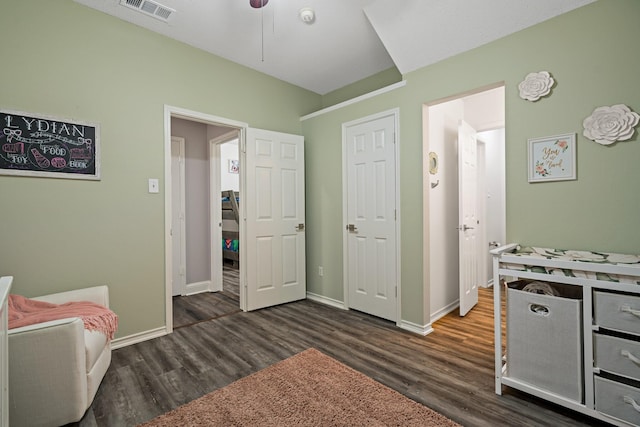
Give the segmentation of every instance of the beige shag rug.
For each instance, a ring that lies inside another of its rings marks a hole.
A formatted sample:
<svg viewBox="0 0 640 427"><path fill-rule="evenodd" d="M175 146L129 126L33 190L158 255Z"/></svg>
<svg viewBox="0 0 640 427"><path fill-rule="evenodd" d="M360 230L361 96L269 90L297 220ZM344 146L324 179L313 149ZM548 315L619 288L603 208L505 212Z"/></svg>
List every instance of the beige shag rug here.
<svg viewBox="0 0 640 427"><path fill-rule="evenodd" d="M141 425L145 427L176 426L327 426L418 426L422 427L441 426L459 426L455 422L350 368L315 349L309 349L173 410Z"/></svg>

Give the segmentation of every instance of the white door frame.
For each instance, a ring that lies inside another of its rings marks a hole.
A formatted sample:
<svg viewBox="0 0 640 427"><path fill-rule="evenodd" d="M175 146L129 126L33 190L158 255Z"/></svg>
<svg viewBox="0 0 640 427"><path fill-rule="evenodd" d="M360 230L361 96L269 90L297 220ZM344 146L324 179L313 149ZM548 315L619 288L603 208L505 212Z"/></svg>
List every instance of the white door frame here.
<svg viewBox="0 0 640 427"><path fill-rule="evenodd" d="M172 243L171 239L172 209L171 191L166 188L171 182L171 118L175 117L211 125L223 126L237 129L239 133L238 137L240 144L240 164L244 163L244 149L245 137L248 126L246 123L164 104L164 153L165 213L165 327L166 333L171 333L173 329L172 276ZM243 251L240 251L240 308L245 310L246 298L244 289L245 279L242 267L245 263ZM243 238L244 234L244 221L240 221L240 247L244 246ZM240 174L241 192L244 192L244 173L241 167ZM243 207L241 206L241 213L244 218Z"/></svg>
<svg viewBox="0 0 640 427"><path fill-rule="evenodd" d="M222 218L221 209L213 209L215 199L212 199L210 214L211 245L211 260L210 264L212 267L215 265L220 267L215 274L212 269L211 280L211 287L210 291L223 291L222 262L222 248L220 243L222 238ZM210 182L210 194L214 197L221 194L221 152L220 145L235 139L239 139L239 131L235 129L209 141L209 160ZM240 152L240 144L238 144L238 151Z"/></svg>
<svg viewBox="0 0 640 427"><path fill-rule="evenodd" d="M479 222L478 229L478 250L479 258L478 285L485 288L489 286L487 280L488 270L487 265L489 257L489 250L487 234L487 189L486 166L486 143L478 138L477 143L478 193L478 218Z"/></svg>
<svg viewBox="0 0 640 427"><path fill-rule="evenodd" d="M343 227L347 227L348 217L347 205L348 201L347 164L347 128L367 122L390 116L394 116L395 138L394 150L395 158L395 201L396 217L395 226L396 248L396 281L397 285L396 312L396 317L395 321L397 326L401 326L401 253L400 232L401 228L400 199L400 172L399 149L400 138L399 115L399 107L389 110L371 115L348 122L342 124L342 184ZM345 308L349 308L348 253L346 249L348 246L348 234L343 231L343 294Z"/></svg>
<svg viewBox="0 0 640 427"><path fill-rule="evenodd" d="M172 199L172 214L175 203L179 203L180 207L180 212L182 216L179 226L180 246L180 254L172 254L172 261L176 255L180 257L180 265L182 270L181 275L181 282L179 285L179 295L184 295L186 288L186 238L185 215L186 208L185 199L185 193L186 189L185 184L185 139L181 137L177 137L171 136L171 145L175 142L179 144L180 154L180 166L179 170L180 188L180 200L176 200ZM173 188L173 179L176 178L172 176L172 180L168 182L166 191L170 192L173 198L173 190L168 190ZM174 295L176 290L174 287L175 283L173 283L173 273L172 275L172 296ZM174 234L173 225L171 233L173 240ZM172 164L173 162L173 154L172 156Z"/></svg>

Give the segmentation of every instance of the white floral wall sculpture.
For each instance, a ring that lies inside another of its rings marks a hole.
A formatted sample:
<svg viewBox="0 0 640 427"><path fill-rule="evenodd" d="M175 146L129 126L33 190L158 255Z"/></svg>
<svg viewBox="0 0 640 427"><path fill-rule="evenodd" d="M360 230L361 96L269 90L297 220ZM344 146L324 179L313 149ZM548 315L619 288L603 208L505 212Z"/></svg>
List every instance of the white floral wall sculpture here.
<svg viewBox="0 0 640 427"><path fill-rule="evenodd" d="M631 111L629 107L623 104L599 107L594 110L592 114L583 121L584 130L583 135L587 138L604 145L609 145L619 141L623 141L631 139L634 133L634 129L640 121L640 116L638 113Z"/></svg>
<svg viewBox="0 0 640 427"><path fill-rule="evenodd" d="M555 81L547 71L537 72L529 73L522 82L518 85L520 97L523 99L531 101L536 101L542 97L550 93Z"/></svg>

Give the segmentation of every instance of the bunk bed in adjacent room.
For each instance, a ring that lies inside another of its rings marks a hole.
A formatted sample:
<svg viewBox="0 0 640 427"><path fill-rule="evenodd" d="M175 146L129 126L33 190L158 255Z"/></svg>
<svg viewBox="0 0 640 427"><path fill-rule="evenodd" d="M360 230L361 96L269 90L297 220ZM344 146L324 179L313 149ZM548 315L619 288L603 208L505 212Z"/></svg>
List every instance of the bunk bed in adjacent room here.
<svg viewBox="0 0 640 427"><path fill-rule="evenodd" d="M222 191L221 197L222 221L222 253L223 263L228 262L232 263L237 268L239 264L239 220L240 216L239 209L239 192L231 190Z"/></svg>

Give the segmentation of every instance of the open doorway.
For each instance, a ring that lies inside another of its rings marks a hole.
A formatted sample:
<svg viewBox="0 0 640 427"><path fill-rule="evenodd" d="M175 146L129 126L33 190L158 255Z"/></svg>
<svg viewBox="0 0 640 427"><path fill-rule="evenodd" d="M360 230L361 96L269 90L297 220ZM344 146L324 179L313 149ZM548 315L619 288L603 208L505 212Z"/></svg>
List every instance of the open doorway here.
<svg viewBox="0 0 640 427"><path fill-rule="evenodd" d="M490 286L491 273L489 252L491 243L504 242L506 232L505 215L504 149L505 139L504 86L500 84L425 105L423 112L424 132L423 150L425 159L424 172L424 215L425 291L429 296L425 312L429 313L430 324L458 308L461 302L460 278L460 233L473 226L475 233L475 251L478 282L476 288ZM461 122L467 122L475 131L477 164L476 195L477 220L472 224L460 224L460 203L458 149L459 129Z"/></svg>
<svg viewBox="0 0 640 427"><path fill-rule="evenodd" d="M304 141L302 136L249 127L248 124L166 105L164 113L165 132L165 183L172 183L172 167L171 142L178 120L205 126L205 144L210 156L196 161L205 166L207 174L199 174L198 185L207 189L200 192L202 208L196 213L206 219L196 231L204 236L205 244L200 245L201 252L195 255L205 259L204 277L210 279L199 281L197 291L204 295L223 288L214 282L216 267L221 259L222 239L221 199L220 176L217 162L210 162L211 155L219 157L219 144L215 144L217 154L211 154L211 140L219 142L232 132L238 137L240 149L238 163L240 186L243 198L240 204L239 239L239 310L249 311L306 298L305 229ZM171 333L173 329L172 273L173 269L172 191L165 191L165 333ZM190 184L186 182L185 200L188 206ZM186 274L189 283L189 254L187 249ZM187 245L189 238L189 226L186 220ZM185 149L185 161L189 160L189 150ZM188 182L189 167L185 169ZM188 147L188 137L184 143Z"/></svg>
<svg viewBox="0 0 640 427"><path fill-rule="evenodd" d="M199 322L202 318L221 315L215 310L240 311L243 302L239 292L242 275L239 261L231 277L236 296L228 299L227 304L208 304L206 295L223 290L224 282L222 251L221 177L222 165L220 157L220 144L235 139L237 148L247 129L247 124L172 107L165 107L165 114L165 180L168 184L165 201L166 223L166 263L167 299L166 305L167 333L177 327ZM174 317L174 304L189 304L190 318ZM237 172L241 161L239 150L236 149L235 164ZM190 295L198 295L198 302L194 304L185 300ZM236 234L236 245L240 246L240 228ZM181 283L174 285L177 277ZM239 173L236 179L240 183ZM175 244L180 239L182 243Z"/></svg>
<svg viewBox="0 0 640 427"><path fill-rule="evenodd" d="M184 327L236 313L240 311L240 211L240 169L239 130L225 126L209 125L182 119L172 119L172 133L177 134L192 135L190 143L199 146L201 150L191 150L198 154L184 162L183 170L187 170L196 159L201 163L208 157L208 185L205 192L197 190L203 186L204 174L197 175L189 184L184 192L206 200L206 207L198 215L181 215L182 218L199 219L204 212L209 216L208 220L204 219L198 224L201 231L206 228L204 222L210 223L209 232L200 235L209 235L210 259L210 281L205 289L195 289L185 286L186 291L173 296L173 329ZM174 227L172 233L174 253L174 277L178 276L175 269L176 261L178 257L175 248L180 246L177 242L177 238L180 234ZM177 222L176 215L180 192L174 184L172 191L174 210L173 223ZM175 175L181 170L173 167L173 152L172 150L172 168L173 181L180 181ZM174 144L173 140L180 140L186 145L187 137L179 138L172 136L172 149ZM207 140L212 135L220 135L211 139ZM190 167L198 169L197 164Z"/></svg>

